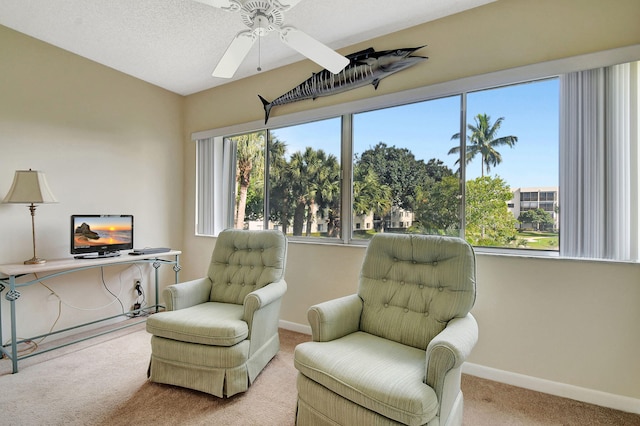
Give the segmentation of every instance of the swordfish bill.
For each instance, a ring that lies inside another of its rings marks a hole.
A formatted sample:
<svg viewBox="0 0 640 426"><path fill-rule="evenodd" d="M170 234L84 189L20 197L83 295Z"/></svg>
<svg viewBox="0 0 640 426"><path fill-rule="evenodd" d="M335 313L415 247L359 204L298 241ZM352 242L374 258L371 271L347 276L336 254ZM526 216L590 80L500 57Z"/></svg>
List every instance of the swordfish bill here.
<svg viewBox="0 0 640 426"><path fill-rule="evenodd" d="M426 46L419 47L389 50L377 52L372 48L366 49L346 56L350 62L343 70L336 74L324 69L289 91L270 102L258 95L263 104L265 112L265 124L267 123L272 107L309 99L315 100L317 97L333 95L371 84L376 90L381 80L391 75L424 61L428 57L418 56L412 56L410 54Z"/></svg>

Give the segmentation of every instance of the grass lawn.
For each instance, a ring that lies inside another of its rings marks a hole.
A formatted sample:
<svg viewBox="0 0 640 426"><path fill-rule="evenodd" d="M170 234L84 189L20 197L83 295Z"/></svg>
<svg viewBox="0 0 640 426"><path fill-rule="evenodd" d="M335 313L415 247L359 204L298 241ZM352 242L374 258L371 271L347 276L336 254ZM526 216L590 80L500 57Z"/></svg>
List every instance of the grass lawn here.
<svg viewBox="0 0 640 426"><path fill-rule="evenodd" d="M518 242L522 241L526 242L521 247L544 250L557 250L559 247L559 237L557 233L549 232L523 231L517 232L517 238Z"/></svg>

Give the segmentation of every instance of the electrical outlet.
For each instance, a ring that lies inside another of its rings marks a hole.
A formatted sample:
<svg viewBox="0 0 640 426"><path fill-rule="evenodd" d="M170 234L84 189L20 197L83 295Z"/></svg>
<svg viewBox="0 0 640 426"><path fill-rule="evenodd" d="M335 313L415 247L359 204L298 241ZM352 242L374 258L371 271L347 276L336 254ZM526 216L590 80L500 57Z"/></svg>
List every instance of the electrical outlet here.
<svg viewBox="0 0 640 426"><path fill-rule="evenodd" d="M132 308L132 313L131 315L135 317L136 316L140 315L141 313L140 308L141 310L141 304L139 303L134 303L133 307Z"/></svg>
<svg viewBox="0 0 640 426"><path fill-rule="evenodd" d="M133 281L133 286L134 290L137 290L140 285L141 287L141 280L136 278Z"/></svg>

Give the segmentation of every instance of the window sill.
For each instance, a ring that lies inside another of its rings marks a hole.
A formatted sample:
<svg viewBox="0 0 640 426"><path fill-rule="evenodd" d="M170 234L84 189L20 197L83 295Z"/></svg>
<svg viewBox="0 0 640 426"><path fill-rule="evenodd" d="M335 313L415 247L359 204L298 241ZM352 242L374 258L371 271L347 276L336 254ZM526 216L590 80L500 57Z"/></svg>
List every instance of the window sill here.
<svg viewBox="0 0 640 426"><path fill-rule="evenodd" d="M599 258L575 257L562 256L556 251L548 251L525 249L506 249L482 247L474 247L474 250L477 255L484 256L495 256L515 258L536 259L543 259L567 261L586 262L595 262L617 264L640 264L640 260L620 260Z"/></svg>
<svg viewBox="0 0 640 426"><path fill-rule="evenodd" d="M474 246L474 251L476 255L485 256L494 256L510 258L539 259L544 259L583 262L597 262L617 264L640 264L640 260L620 260L596 258L587 258L560 256L558 252L554 251L527 249L515 249ZM316 238L300 237L288 237L288 242L292 244L329 246L351 248L366 248L368 240L354 240L349 243L344 243L340 240L325 240ZM195 237L200 237L217 238L211 235L196 234Z"/></svg>

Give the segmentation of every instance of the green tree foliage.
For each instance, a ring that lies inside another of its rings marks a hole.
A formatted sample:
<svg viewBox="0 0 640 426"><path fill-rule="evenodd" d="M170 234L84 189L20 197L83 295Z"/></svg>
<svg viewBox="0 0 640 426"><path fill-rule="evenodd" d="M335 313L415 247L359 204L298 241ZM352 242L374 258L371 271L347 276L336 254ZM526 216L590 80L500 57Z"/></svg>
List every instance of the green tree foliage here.
<svg viewBox="0 0 640 426"><path fill-rule="evenodd" d="M391 209L391 200L392 196L391 189L386 185L381 182L377 174L370 168L364 167L357 163L354 172L354 187L353 191L354 195L353 207L355 215L366 215L372 212L376 215L382 216L388 214Z"/></svg>
<svg viewBox="0 0 640 426"><path fill-rule="evenodd" d="M380 143L356 156L353 171L353 215L373 215L380 225L389 221L392 208L397 207L414 213L413 224L409 232L451 235L460 235L461 187L458 176L439 159L417 160L410 150ZM326 236L339 238L341 230L340 164L335 156L311 147L295 152L287 159L287 144L272 134L267 146L269 158L269 196L268 217L271 222L280 224L284 233L301 236L305 230L308 237L315 222L326 223ZM513 197L509 187L501 178L484 176L466 183L466 239L474 245L506 246L515 239L517 221L508 210L507 202ZM237 136L237 224L248 220L261 220L265 194L262 193L264 170L264 131ZM494 147L505 144L511 146L517 142L517 137L495 138L503 118L498 119L494 125L486 114L476 116L476 126L469 126L470 131L467 162L480 153L488 171L502 160ZM547 223L544 218L530 223ZM384 230L374 223L378 232Z"/></svg>
<svg viewBox="0 0 640 426"><path fill-rule="evenodd" d="M416 192L417 200L415 214L415 219L418 223L413 225L413 231L430 234L438 234L458 236L460 227L460 220L459 216L461 199L459 178L451 174L430 185L419 185Z"/></svg>
<svg viewBox="0 0 640 426"><path fill-rule="evenodd" d="M410 211L414 208L416 183L423 182L430 179L424 160L416 160L415 155L405 148L389 147L384 142L380 142L375 146L365 151L356 160L356 167L364 169L358 172L362 176L367 176L370 169L378 177L380 184L388 187L391 192L391 202L393 206L397 206Z"/></svg>
<svg viewBox="0 0 640 426"><path fill-rule="evenodd" d="M311 188L314 204L309 206L307 226L307 235L309 235L314 214L321 219L326 219L327 223L327 237L338 237L341 231L340 224L341 206L340 201L340 165L336 157L330 154L327 155L323 150L317 150L316 154L321 165L317 169L312 181Z"/></svg>
<svg viewBox="0 0 640 426"><path fill-rule="evenodd" d="M287 194L293 204L293 217L292 232L294 236L301 236L306 222L306 236L310 235L311 226L317 214L322 217L326 211L329 221L328 226L334 234L338 231L340 210L339 206L340 198L340 168L336 157L331 154L327 154L322 150L315 150L308 146L303 153L298 151L292 154L284 170L283 180L289 186ZM287 209L286 216L281 216L281 220L288 222L292 212ZM288 204L288 200L284 204Z"/></svg>
<svg viewBox="0 0 640 426"><path fill-rule="evenodd" d="M378 218L386 216L390 213L392 205L391 201L392 197L391 189L386 185L382 183L372 168L364 167L357 163L354 168L353 195L353 213L357 216L367 216L369 213Z"/></svg>
<svg viewBox="0 0 640 426"><path fill-rule="evenodd" d="M285 157L286 153L287 145L272 134L268 144L268 149L270 162L269 175L269 220L274 223L280 223L283 233L287 234L289 226L291 225L291 215L295 207L292 190L289 178L288 164Z"/></svg>
<svg viewBox="0 0 640 426"><path fill-rule="evenodd" d="M450 168L445 165L443 161L438 159L432 158L427 162L426 167L426 171L427 175L437 182L441 181L443 178L452 176L454 174Z"/></svg>
<svg viewBox="0 0 640 426"><path fill-rule="evenodd" d="M518 139L516 136L511 136L497 137L499 129L505 117L498 118L495 123L491 124L491 118L486 114L479 114L474 117L475 125L468 124L469 135L467 137L468 143L465 148L466 154L465 164L469 164L479 153L482 159L481 164L481 176L485 176L485 168L488 175L491 166L495 167L502 162L502 156L495 148L504 145L512 147L517 143ZM460 154L460 147L459 145L449 150L448 154ZM460 140L460 133L455 133L450 140ZM455 164L460 164L458 159Z"/></svg>
<svg viewBox="0 0 640 426"><path fill-rule="evenodd" d="M465 237L471 244L479 246L506 246L516 238L516 219L508 210L507 203L513 196L507 183L499 177L489 177L485 176L466 182L466 222Z"/></svg>
<svg viewBox="0 0 640 426"><path fill-rule="evenodd" d="M542 209L538 208L538 209L529 210L522 213L518 216L518 221L523 224L532 224L536 230L540 230L542 224L543 229L550 226L554 226L554 221L552 217L549 213Z"/></svg>

